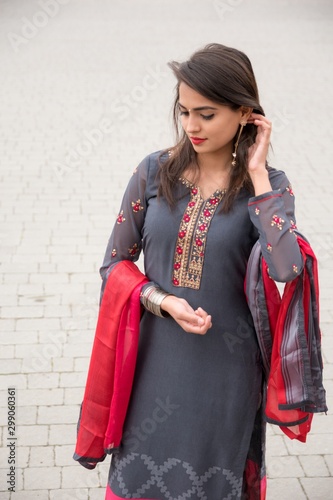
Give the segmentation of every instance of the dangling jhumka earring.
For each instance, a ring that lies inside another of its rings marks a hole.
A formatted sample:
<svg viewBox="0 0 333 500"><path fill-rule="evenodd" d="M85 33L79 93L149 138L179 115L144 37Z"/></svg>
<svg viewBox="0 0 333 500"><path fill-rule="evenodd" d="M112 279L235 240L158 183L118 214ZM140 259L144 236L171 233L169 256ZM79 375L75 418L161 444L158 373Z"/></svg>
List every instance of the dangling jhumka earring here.
<svg viewBox="0 0 333 500"><path fill-rule="evenodd" d="M231 164L234 168L236 165L237 150L241 134L243 130L244 126L246 126L247 122L245 121L244 121L240 123L240 128L237 139L235 144L235 148L233 153L232 154L233 159Z"/></svg>

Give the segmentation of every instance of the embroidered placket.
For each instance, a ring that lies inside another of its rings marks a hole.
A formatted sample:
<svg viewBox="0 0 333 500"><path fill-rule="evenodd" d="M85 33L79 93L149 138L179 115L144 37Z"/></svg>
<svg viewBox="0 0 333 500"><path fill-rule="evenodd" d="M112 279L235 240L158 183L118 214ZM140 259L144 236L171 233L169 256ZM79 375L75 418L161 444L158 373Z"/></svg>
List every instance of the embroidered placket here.
<svg viewBox="0 0 333 500"><path fill-rule="evenodd" d="M207 235L211 221L222 198L225 191L217 190L208 200L203 200L200 195L199 189L185 180L181 180L185 185L190 188L190 199L180 224L174 257L174 261L172 281L174 286L178 286L196 289L199 289L202 275Z"/></svg>

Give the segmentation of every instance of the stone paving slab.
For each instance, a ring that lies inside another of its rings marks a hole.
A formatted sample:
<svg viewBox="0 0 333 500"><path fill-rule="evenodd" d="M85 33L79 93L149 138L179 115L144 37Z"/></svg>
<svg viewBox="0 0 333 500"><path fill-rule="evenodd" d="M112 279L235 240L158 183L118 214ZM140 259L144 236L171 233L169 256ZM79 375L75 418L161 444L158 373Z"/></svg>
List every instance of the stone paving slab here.
<svg viewBox="0 0 333 500"><path fill-rule="evenodd" d="M170 111L175 83L166 62L184 58L207 42L215 41L242 49L250 56L256 73L264 107L273 124L271 164L287 172L295 190L298 225L311 241L320 262L321 310L326 387L330 409L333 405L333 300L332 166L332 126L333 112L331 95L333 34L332 25L333 6L330 0L210 0L202 3L197 0L170 1L126 0L2 0L0 7L0 42L2 99L0 125L0 234L1 256L0 307L0 498L10 500L98 500L104 498L109 460L89 472L72 461L78 411L82 397L98 308L100 282L98 271L125 186L135 166L149 152L169 146L172 142ZM269 426L267 443L268 481L268 499L320 500L333 498L333 422L330 414L315 416L312 431L306 444L291 442L276 428ZM7 387L15 387L17 402L16 492L7 491L8 456Z"/></svg>

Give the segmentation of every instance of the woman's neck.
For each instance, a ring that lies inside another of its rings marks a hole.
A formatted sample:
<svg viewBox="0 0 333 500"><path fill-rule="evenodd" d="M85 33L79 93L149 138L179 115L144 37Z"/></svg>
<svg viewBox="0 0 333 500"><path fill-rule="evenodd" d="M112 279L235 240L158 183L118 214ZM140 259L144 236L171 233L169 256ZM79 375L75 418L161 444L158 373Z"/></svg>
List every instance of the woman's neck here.
<svg viewBox="0 0 333 500"><path fill-rule="evenodd" d="M223 151L218 153L202 153L197 155L197 160L200 170L210 175L226 173L230 172L232 157L231 152L227 151Z"/></svg>
<svg viewBox="0 0 333 500"><path fill-rule="evenodd" d="M228 159L224 158L220 155L202 154L197 157L199 168L197 172L191 167L184 172L186 178L195 184L200 188L201 193L204 198L207 198L217 190L227 189L230 181L231 161L230 155Z"/></svg>

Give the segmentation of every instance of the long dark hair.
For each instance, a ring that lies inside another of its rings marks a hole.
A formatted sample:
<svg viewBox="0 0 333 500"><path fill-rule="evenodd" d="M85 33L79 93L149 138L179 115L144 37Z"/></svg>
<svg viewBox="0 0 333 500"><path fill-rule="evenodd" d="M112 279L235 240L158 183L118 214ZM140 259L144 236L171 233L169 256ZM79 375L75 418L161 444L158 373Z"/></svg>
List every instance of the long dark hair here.
<svg viewBox="0 0 333 500"><path fill-rule="evenodd" d="M264 115L264 111L260 105L257 85L250 60L243 52L217 43L213 43L194 53L188 61L181 63L173 61L168 64L177 78L176 93L173 110L173 119L177 137L176 145L170 151L168 159L161 164L160 173L159 194L164 196L172 207L175 203L174 187L188 166L192 165L199 169L196 152L184 131L179 128L179 84L183 82L200 94L210 100L219 104L226 105L235 111L243 106L253 109L253 112ZM255 142L257 127L252 124L247 124L244 128L238 145L236 166L232 168L229 186L225 195L222 208L223 212L228 212L231 208L235 197L240 188L245 187L253 194L253 186L247 170L248 148ZM238 134L238 130L234 139L234 144Z"/></svg>

